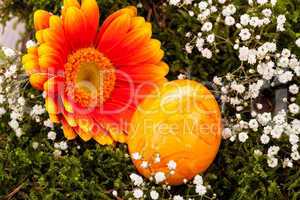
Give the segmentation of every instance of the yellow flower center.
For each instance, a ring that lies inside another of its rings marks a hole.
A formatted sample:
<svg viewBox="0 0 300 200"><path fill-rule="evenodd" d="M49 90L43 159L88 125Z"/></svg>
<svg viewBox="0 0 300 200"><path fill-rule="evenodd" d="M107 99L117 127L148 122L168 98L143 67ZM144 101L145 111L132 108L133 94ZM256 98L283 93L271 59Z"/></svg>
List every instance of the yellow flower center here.
<svg viewBox="0 0 300 200"><path fill-rule="evenodd" d="M86 107L90 107L102 105L110 96L115 86L116 75L115 74L115 69L110 60L97 50L93 48L84 48L77 51L69 56L65 68L66 92L69 97L73 97L74 100L82 106Z"/></svg>

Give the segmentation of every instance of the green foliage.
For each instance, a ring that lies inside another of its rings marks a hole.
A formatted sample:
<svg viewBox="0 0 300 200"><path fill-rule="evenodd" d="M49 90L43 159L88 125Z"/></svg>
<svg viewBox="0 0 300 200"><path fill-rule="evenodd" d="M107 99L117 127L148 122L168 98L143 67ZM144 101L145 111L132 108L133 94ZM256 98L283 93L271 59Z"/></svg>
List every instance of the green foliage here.
<svg viewBox="0 0 300 200"><path fill-rule="evenodd" d="M111 190L118 190L121 196L127 197L131 196L125 191L133 187L128 175L135 171L127 153L126 145L120 145L113 147L104 147L93 142L85 143L76 140L69 146L68 151L60 157L53 157L53 144L46 138L47 130L37 125L32 121L27 121L26 135L18 139L7 125L8 117L1 119L0 126L0 199L102 199L112 199ZM254 155L254 150L260 148L253 134L249 142L243 144L236 142L224 141L215 162L204 175L204 179L212 186L212 191L217 194L217 199L300 199L300 175L299 160L292 169L272 168L267 167L266 161L261 157ZM154 37L161 41L166 54L165 60L171 67L170 79L174 79L179 73L191 73L192 78L200 80L209 80L215 75L221 75L235 68L238 61L237 56L231 48L220 48L220 54L212 60L205 59L198 53L186 54L183 49L186 43L185 33L189 31L195 32L199 31L198 21L192 19L185 13L180 11L173 7L162 7L163 1L156 0L150 1L124 0L98 0L102 13L101 21L114 11L125 6L139 3L143 3L144 7L139 10L139 14L148 18L153 25ZM4 0L0 6L0 13L1 23L5 24L12 16L16 16L26 23L28 30L24 36L24 41L33 37L33 10L42 9L51 11L55 14L59 13L61 6L61 0ZM280 0L276 8L278 12L285 13L288 19L287 31L279 35L280 47L290 48L300 57L300 49L294 45L295 38L300 36L300 15L299 0ZM184 196L193 195L186 186L173 188L175 194L180 192ZM230 37L231 31L217 26L216 32L225 38ZM38 142L39 146L34 150L32 146L33 142ZM245 1L234 1L242 6ZM0 60L4 56L0 52ZM61 132L60 139L64 138Z"/></svg>

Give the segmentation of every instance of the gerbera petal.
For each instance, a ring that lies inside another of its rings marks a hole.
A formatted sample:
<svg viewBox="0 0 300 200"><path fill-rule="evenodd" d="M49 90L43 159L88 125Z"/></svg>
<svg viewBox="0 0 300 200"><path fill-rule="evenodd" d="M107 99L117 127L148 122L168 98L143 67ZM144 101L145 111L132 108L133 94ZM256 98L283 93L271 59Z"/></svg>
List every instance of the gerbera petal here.
<svg viewBox="0 0 300 200"><path fill-rule="evenodd" d="M77 116L76 121L77 123L80 128L81 129L85 132L89 133L92 129L93 128L94 122L93 120L87 117L82 117L84 118L78 117Z"/></svg>
<svg viewBox="0 0 300 200"><path fill-rule="evenodd" d="M35 28L37 31L40 30L44 29L49 27L49 19L52 14L46 11L42 10L37 10L34 14L34 24Z"/></svg>
<svg viewBox="0 0 300 200"><path fill-rule="evenodd" d="M49 18L49 27L52 29L60 31L63 31L62 26L62 20L59 16L53 15Z"/></svg>
<svg viewBox="0 0 300 200"><path fill-rule="evenodd" d="M131 23L132 29L134 29L141 28L146 22L144 17L136 16L138 17L133 17L132 20L132 25ZM148 23L148 24L152 25L149 23Z"/></svg>
<svg viewBox="0 0 300 200"><path fill-rule="evenodd" d="M100 14L98 6L96 1L94 0L83 0L82 2L81 9L83 12L87 20L87 25L88 29L87 36L87 40L88 44L92 44L94 42L99 24L99 20Z"/></svg>
<svg viewBox="0 0 300 200"><path fill-rule="evenodd" d="M68 140L72 140L76 138L77 136L76 132L74 131L72 127L67 124L67 121L66 123L63 119L62 122L64 135Z"/></svg>
<svg viewBox="0 0 300 200"><path fill-rule="evenodd" d="M30 53L26 54L22 57L22 63L25 63L31 61L37 61L38 57L36 55L32 54L28 54Z"/></svg>
<svg viewBox="0 0 300 200"><path fill-rule="evenodd" d="M45 40L44 39L43 35L44 29L37 31L35 35L37 42L40 44L44 43Z"/></svg>
<svg viewBox="0 0 300 200"><path fill-rule="evenodd" d="M61 62L57 59L57 56L53 55L42 55L39 59L39 64L41 72L42 72L54 75L58 74L62 74L63 72L63 66Z"/></svg>
<svg viewBox="0 0 300 200"><path fill-rule="evenodd" d="M38 52L39 56L51 56L55 57L56 61L57 61L61 64L59 65L63 65L63 60L62 60L60 52L56 49L51 46L52 45L48 43L45 43L41 44L38 48Z"/></svg>
<svg viewBox="0 0 300 200"><path fill-rule="evenodd" d="M87 28L87 24L86 19L83 13L79 8L75 7L69 7L66 11L65 17L63 20L65 31L66 36L73 51L74 51L80 48L86 47L88 46L86 36Z"/></svg>
<svg viewBox="0 0 300 200"><path fill-rule="evenodd" d="M62 61L66 62L68 53L68 46L65 38L64 33L54 29L50 28L49 29L45 29L43 32L43 39L45 43L47 43L48 46L52 48L59 53Z"/></svg>
<svg viewBox="0 0 300 200"><path fill-rule="evenodd" d="M131 26L131 19L130 15L126 14L123 14L118 17L108 26L100 40L99 43L98 47L101 52L104 52L113 47L117 44L124 39Z"/></svg>
<svg viewBox="0 0 300 200"><path fill-rule="evenodd" d="M135 65L144 63L145 64L157 64L163 58L164 52L160 49L161 45L161 44L158 40L152 39L146 43L144 46L142 46L126 56L119 58L111 58L112 62L118 66L131 65Z"/></svg>
<svg viewBox="0 0 300 200"><path fill-rule="evenodd" d="M45 91L47 95L52 96L60 96L64 91L64 78L60 76L56 76L49 79L45 82L43 86L44 90Z"/></svg>
<svg viewBox="0 0 300 200"><path fill-rule="evenodd" d="M161 62L155 65L153 64L143 64L139 65L122 67L121 70L130 76L132 80L136 83L143 82L149 82L153 81L158 80L164 77L168 74L169 70L169 68L167 64L163 62ZM121 76L118 76L117 79L121 80L125 77Z"/></svg>
<svg viewBox="0 0 300 200"><path fill-rule="evenodd" d="M59 104L59 100L58 98L60 97L55 98L50 96L46 96L45 101L45 106L48 113L53 114L57 114L61 113L61 108L60 108L61 106Z"/></svg>
<svg viewBox="0 0 300 200"><path fill-rule="evenodd" d="M73 105L69 99L69 98L66 97L66 95L62 95L62 99L63 105L65 110L70 113L74 113Z"/></svg>
<svg viewBox="0 0 300 200"><path fill-rule="evenodd" d="M36 73L40 72L38 61L38 57L36 55L29 53L25 55L22 58L22 60L23 66L27 74L30 75L34 73Z"/></svg>
<svg viewBox="0 0 300 200"><path fill-rule="evenodd" d="M75 7L80 8L80 5L78 1L76 0L64 0L63 2L64 8Z"/></svg>
<svg viewBox="0 0 300 200"><path fill-rule="evenodd" d="M115 12L108 17L103 23L99 31L98 37L99 41L100 41L103 35L107 28L115 19L124 14L128 14L129 16L133 17L137 15L137 11L136 7L130 6L125 8L124 8Z"/></svg>
<svg viewBox="0 0 300 200"><path fill-rule="evenodd" d="M62 113L66 121L71 127L75 127L78 126L77 121L76 123L76 119L74 115L63 110Z"/></svg>
<svg viewBox="0 0 300 200"><path fill-rule="evenodd" d="M33 88L34 87L35 89L42 90L43 90L43 86L46 81L50 78L52 77L48 75L50 74L44 73L34 73L36 74L32 74L29 78L29 80Z"/></svg>
<svg viewBox="0 0 300 200"><path fill-rule="evenodd" d="M150 23L145 23L142 27L130 30L122 39L119 43L114 46L110 48L104 49L102 50L105 55L113 61L119 58L122 58L127 57L132 54L132 52L139 48L143 47L150 40L152 33L151 27Z"/></svg>
<svg viewBox="0 0 300 200"><path fill-rule="evenodd" d="M49 118L52 123L60 123L60 117L59 119L58 115L54 114L50 114L49 112Z"/></svg>
<svg viewBox="0 0 300 200"><path fill-rule="evenodd" d="M108 125L107 129L109 133L115 142L116 141L122 143L126 143L127 139L127 135L122 131L119 128L115 127L109 127Z"/></svg>
<svg viewBox="0 0 300 200"><path fill-rule="evenodd" d="M97 142L102 145L109 145L113 144L114 141L113 140L110 136L105 133L99 133L98 135L94 136L93 135L93 139Z"/></svg>
<svg viewBox="0 0 300 200"><path fill-rule="evenodd" d="M81 139L82 139L86 142L90 140L92 137L92 135L88 133L83 131L83 130L78 127L75 128L77 134L79 135Z"/></svg>

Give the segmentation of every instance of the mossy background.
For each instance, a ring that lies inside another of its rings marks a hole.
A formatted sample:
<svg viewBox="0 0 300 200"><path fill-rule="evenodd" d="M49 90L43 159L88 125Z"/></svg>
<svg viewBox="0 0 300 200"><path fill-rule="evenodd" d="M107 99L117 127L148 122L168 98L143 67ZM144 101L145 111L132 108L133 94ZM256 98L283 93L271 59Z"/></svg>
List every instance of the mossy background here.
<svg viewBox="0 0 300 200"><path fill-rule="evenodd" d="M53 158L53 145L47 138L47 129L27 120L26 134L19 139L7 125L10 116L1 119L0 126L0 199L97 199L101 200L112 199L111 190L116 189L125 200L128 195L125 191L133 188L128 175L135 170L127 154L126 145L119 145L112 147L105 147L92 142L84 143L78 140L69 144L68 153L64 153L61 158ZM256 149L264 149L257 141L257 133L252 133L250 140L243 144L237 142L223 141L218 155L213 164L204 175L204 180L210 184L213 192L217 194L217 199L300 199L300 172L299 161L295 162L292 169L284 169L280 167L273 169L268 167L265 158L255 156L253 152ZM231 48L218 48L221 52L218 56L214 56L212 60L203 59L197 51L190 55L186 54L183 49L186 43L185 32L199 30L198 22L193 20L185 13L180 11L173 7L162 6L163 0L140 1L130 0L98 0L102 13L101 20L114 11L128 5L136 5L141 2L144 7L139 9L139 15L146 17L153 25L154 37L160 40L166 53L165 60L170 66L171 70L168 79L175 79L179 73L189 73L192 79L203 81L210 81L214 75L221 75L234 69L239 63L236 53ZM17 16L26 23L28 31L23 36L23 43L35 35L32 27L33 11L39 9L49 10L57 15L61 9L61 0L3 0L0 5L0 17L3 24L12 16ZM296 48L294 42L300 33L300 0L283 0L278 2L276 9L281 13L285 13L288 20L286 33L278 35L281 48L288 48L300 57L300 49ZM179 193L185 196L193 195L187 185L173 188L175 194ZM223 30L220 26L218 33L226 38L231 36L230 30ZM248 2L235 0L235 5L244 6ZM39 146L37 150L32 149L32 142L38 142ZM42 101L41 97L36 101ZM61 133L58 127L57 132ZM60 139L64 138L59 134Z"/></svg>

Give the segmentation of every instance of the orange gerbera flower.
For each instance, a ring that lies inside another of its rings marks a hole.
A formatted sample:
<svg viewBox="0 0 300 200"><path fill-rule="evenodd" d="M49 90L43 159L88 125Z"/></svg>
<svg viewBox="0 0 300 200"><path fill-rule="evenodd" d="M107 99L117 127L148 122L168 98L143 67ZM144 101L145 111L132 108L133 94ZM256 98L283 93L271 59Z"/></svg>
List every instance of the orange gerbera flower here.
<svg viewBox="0 0 300 200"><path fill-rule="evenodd" d="M82 0L81 4L76 0L65 0L61 18L46 11L39 10L34 13L34 23L36 31L36 36L39 46L29 48L28 53L23 58L23 65L30 78L31 85L35 88L44 91L47 110L53 122L62 124L65 137L70 140L76 138L78 134L83 140L87 141L93 138L100 144L111 144L115 141L126 142L126 138L129 122L138 104L158 85L166 81L165 76L168 72L168 66L162 60L164 53L160 48L161 44L158 40L152 39L151 23L145 22L143 17L138 17L136 7L127 7L114 13L107 18L99 29L99 9L95 0Z"/></svg>

